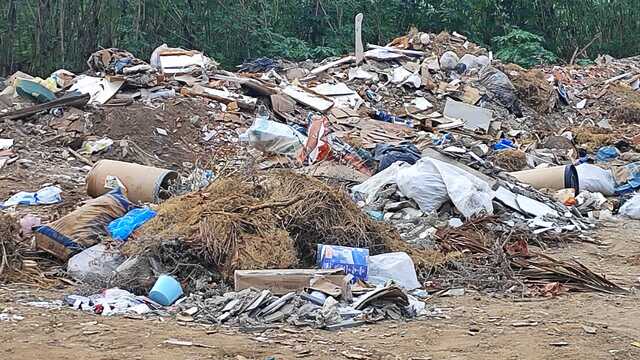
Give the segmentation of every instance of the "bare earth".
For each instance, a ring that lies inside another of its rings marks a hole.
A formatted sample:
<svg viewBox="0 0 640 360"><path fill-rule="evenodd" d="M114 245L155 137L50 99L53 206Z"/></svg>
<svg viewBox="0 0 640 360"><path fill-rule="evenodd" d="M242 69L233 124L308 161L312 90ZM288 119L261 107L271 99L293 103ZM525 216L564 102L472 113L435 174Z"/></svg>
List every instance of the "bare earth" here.
<svg viewBox="0 0 640 360"><path fill-rule="evenodd" d="M276 359L470 359L581 359L640 359L640 338L640 314L638 288L640 277L640 224L632 222L617 222L601 229L598 238L611 244L606 247L584 244L573 244L561 249L549 250L550 254L562 258L575 257L597 272L605 273L612 280L632 290L628 296L614 296L595 293L569 294L550 299L516 299L502 296L494 297L469 291L463 297L434 299L433 304L447 310L448 319L428 319L406 323L388 321L368 326L334 332L291 327L254 333L243 333L236 329L179 324L173 320L139 320L123 318L105 318L67 309L42 309L19 304L36 298L60 299L68 290L45 291L24 285L0 285L0 310L11 307L13 313L25 316L24 320L15 322L0 321L0 359L74 359L263 359L272 356ZM189 341L200 346L182 346L163 343L169 339ZM513 326L524 323L531 326Z"/></svg>

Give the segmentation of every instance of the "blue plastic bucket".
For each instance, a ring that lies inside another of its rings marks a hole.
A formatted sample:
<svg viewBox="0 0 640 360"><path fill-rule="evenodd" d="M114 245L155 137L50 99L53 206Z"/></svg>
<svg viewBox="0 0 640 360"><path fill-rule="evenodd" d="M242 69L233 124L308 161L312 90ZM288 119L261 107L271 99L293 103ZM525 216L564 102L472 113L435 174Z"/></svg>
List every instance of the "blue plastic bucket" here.
<svg viewBox="0 0 640 360"><path fill-rule="evenodd" d="M172 277L168 275L161 275L157 280L149 294L150 299L164 306L168 306L174 303L179 297L183 295L183 291L181 286L179 282Z"/></svg>

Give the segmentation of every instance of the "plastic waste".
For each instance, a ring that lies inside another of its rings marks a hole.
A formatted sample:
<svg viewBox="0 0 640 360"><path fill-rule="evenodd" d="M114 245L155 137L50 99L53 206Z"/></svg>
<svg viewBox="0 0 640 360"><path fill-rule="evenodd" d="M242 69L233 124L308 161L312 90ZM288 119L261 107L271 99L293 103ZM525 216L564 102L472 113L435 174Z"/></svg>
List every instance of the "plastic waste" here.
<svg viewBox="0 0 640 360"><path fill-rule="evenodd" d="M65 301L75 309L80 309L84 311L89 311L103 316L122 315L129 313L144 314L151 311L150 307L139 297L125 290L117 288L111 288L103 291L103 292L86 297L87 296L71 295L65 296Z"/></svg>
<svg viewBox="0 0 640 360"><path fill-rule="evenodd" d="M490 64L491 61L489 57L485 55L481 55L476 58L476 60L477 62L480 67L481 68L482 68Z"/></svg>
<svg viewBox="0 0 640 360"><path fill-rule="evenodd" d="M360 148L355 148L346 143L336 136L334 132L326 136L326 140L329 144L331 149L331 153L334 158L340 160L341 162L349 164L356 169L366 175L372 175L373 173L371 169L374 168L373 158L368 151Z"/></svg>
<svg viewBox="0 0 640 360"><path fill-rule="evenodd" d="M387 280L392 280L402 287L408 290L411 290L422 287L418 281L413 262L409 255L403 252L396 252L377 255L369 257L369 282L376 284L384 284Z"/></svg>
<svg viewBox="0 0 640 360"><path fill-rule="evenodd" d="M176 95L175 89L165 89L149 93L148 98L149 100L160 99L174 98Z"/></svg>
<svg viewBox="0 0 640 360"><path fill-rule="evenodd" d="M160 275L158 279L149 293L149 297L154 301L160 304L165 306L169 306L175 302L183 293L182 287L178 281L172 277L168 275Z"/></svg>
<svg viewBox="0 0 640 360"><path fill-rule="evenodd" d="M575 167L578 174L579 186L581 190L585 190L591 192L599 192L606 196L614 195L616 183L613 175L610 170L606 170L594 165L588 164L581 164Z"/></svg>
<svg viewBox="0 0 640 360"><path fill-rule="evenodd" d="M459 212L467 218L482 213L493 214L493 208L492 201L494 194L490 187L486 182L459 168L435 159L425 157L412 166L398 170L396 182L400 191L406 196L416 201L422 211L429 213L438 209L450 199Z"/></svg>
<svg viewBox="0 0 640 360"><path fill-rule="evenodd" d="M56 88L55 81L48 82L38 78L31 80L19 78L15 80L14 85L18 94L23 97L39 103L43 103L54 100L56 99L55 95L47 86Z"/></svg>
<svg viewBox="0 0 640 360"><path fill-rule="evenodd" d="M366 213L374 220L379 221L383 221L384 219L384 212L375 210L367 210Z"/></svg>
<svg viewBox="0 0 640 360"><path fill-rule="evenodd" d="M297 156L298 161L302 163L306 161L311 164L327 159L330 155L331 151L331 147L327 142L327 135L329 131L329 119L323 116L316 116L311 113L307 116L308 124L308 136L305 143Z"/></svg>
<svg viewBox="0 0 640 360"><path fill-rule="evenodd" d="M36 192L20 192L12 196L1 205L0 207L7 207L17 205L46 205L58 203L62 201L62 199L60 195L62 191L58 186L49 186L41 189Z"/></svg>
<svg viewBox="0 0 640 360"><path fill-rule="evenodd" d="M409 127L413 128L413 120L407 118L407 119L392 115L383 111L377 110L374 115L374 118L378 120L390 123L403 125Z"/></svg>
<svg viewBox="0 0 640 360"><path fill-rule="evenodd" d="M440 58L440 68L446 71L453 71L458 63L459 62L459 58L457 54L455 52L451 51L446 51L448 52L443 53L441 57Z"/></svg>
<svg viewBox="0 0 640 360"><path fill-rule="evenodd" d="M77 281L89 283L100 286L106 286L116 269L123 263L125 259L119 251L115 249L109 249L103 244L97 244L71 257L68 262L67 269L69 275Z"/></svg>
<svg viewBox="0 0 640 360"><path fill-rule="evenodd" d="M86 154L90 155L107 149L113 145L113 140L109 138L101 138L103 139L92 141L85 141L82 146L80 153Z"/></svg>
<svg viewBox="0 0 640 360"><path fill-rule="evenodd" d="M411 166L403 162L396 162L382 171L371 177L364 182L352 188L353 193L364 195L364 200L367 205L375 201L378 192L385 186L391 184L395 184L396 182L397 175L401 168Z"/></svg>
<svg viewBox="0 0 640 360"><path fill-rule="evenodd" d="M458 65L462 64L465 65L465 71L461 72L463 73L467 71L477 70L481 68L483 66L475 55L470 54L466 54L459 59Z"/></svg>
<svg viewBox="0 0 640 360"><path fill-rule="evenodd" d="M108 228L110 234L113 239L123 241L127 240L131 233L141 226L149 220L156 216L156 212L148 208L137 208L130 211L122 217L114 220L109 223Z"/></svg>
<svg viewBox="0 0 640 360"><path fill-rule="evenodd" d="M511 150L516 148L512 140L505 138L501 138L497 143L493 145L493 149L497 151L506 150Z"/></svg>
<svg viewBox="0 0 640 360"><path fill-rule="evenodd" d="M14 139L10 139L0 138L0 150L10 149L14 144Z"/></svg>
<svg viewBox="0 0 640 360"><path fill-rule="evenodd" d="M627 174L626 179L622 180L624 182L618 185L615 190L615 193L619 195L622 194L633 193L636 189L640 188L640 162L634 162L624 165L624 170Z"/></svg>
<svg viewBox="0 0 640 360"><path fill-rule="evenodd" d="M506 74L490 65L489 65L482 68L479 74L480 78L480 84L486 88L492 96L496 99L503 105L519 117L523 116L522 115L515 87Z"/></svg>
<svg viewBox="0 0 640 360"><path fill-rule="evenodd" d="M617 158L620 156L620 151L614 146L604 146L606 147L602 147L597 151L596 158L598 162L608 162Z"/></svg>
<svg viewBox="0 0 640 360"><path fill-rule="evenodd" d="M307 138L288 125L269 120L269 114L262 105L253 123L249 129L240 136L241 141L245 141L252 146L260 151L267 152L295 157L306 142Z"/></svg>
<svg viewBox="0 0 640 360"><path fill-rule="evenodd" d="M619 211L619 214L625 217L637 220L640 220L640 194L636 194L629 200L622 205Z"/></svg>
<svg viewBox="0 0 640 360"><path fill-rule="evenodd" d="M399 189L406 197L414 199L422 211L429 213L438 210L449 198L446 185L443 180L437 168L432 161L421 161L410 167L405 167L398 172L396 181Z"/></svg>

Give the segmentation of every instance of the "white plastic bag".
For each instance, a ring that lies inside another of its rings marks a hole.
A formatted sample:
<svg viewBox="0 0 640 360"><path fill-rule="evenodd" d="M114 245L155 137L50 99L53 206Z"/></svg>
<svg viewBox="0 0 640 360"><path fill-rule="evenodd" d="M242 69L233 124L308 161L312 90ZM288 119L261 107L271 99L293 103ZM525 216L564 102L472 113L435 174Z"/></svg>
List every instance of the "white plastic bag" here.
<svg viewBox="0 0 640 360"><path fill-rule="evenodd" d="M640 220L640 194L636 194L621 207L619 211L619 214L625 217L637 220Z"/></svg>
<svg viewBox="0 0 640 360"><path fill-rule="evenodd" d="M597 166L589 164L581 164L576 167L578 175L579 185L580 190L583 190L591 192L599 192L606 196L614 195L616 186L615 179L611 171L603 169Z"/></svg>
<svg viewBox="0 0 640 360"><path fill-rule="evenodd" d="M471 54L465 54L459 61L458 63L463 63L466 67L466 72L470 71L480 69L482 66L479 62L477 57Z"/></svg>
<svg viewBox="0 0 640 360"><path fill-rule="evenodd" d="M449 198L461 214L467 218L482 212L489 214L493 213L492 201L494 194L490 187L486 182L467 172L457 167L435 159L425 157L412 166L399 171L397 177L397 184L400 191L406 196L416 201L422 211L431 212L440 208Z"/></svg>
<svg viewBox="0 0 640 360"><path fill-rule="evenodd" d="M113 249L109 249L103 244L98 244L86 249L70 258L68 262L67 269L70 276L76 280L82 282L90 282L95 285L106 286L115 271L123 262L124 258L119 251Z"/></svg>
<svg viewBox="0 0 640 360"><path fill-rule="evenodd" d="M388 280L392 280L402 287L408 290L411 290L422 287L418 281L413 261L405 252L397 252L395 253L388 253L369 257L368 280L374 283L383 283Z"/></svg>
<svg viewBox="0 0 640 360"><path fill-rule="evenodd" d="M446 51L448 52L443 53L441 57L440 58L440 68L446 71L450 71L454 70L459 61L459 57L458 56L455 52L451 51Z"/></svg>
<svg viewBox="0 0 640 360"><path fill-rule="evenodd" d="M251 146L261 151L284 155L295 156L306 141L306 137L288 125L272 121L262 117L257 117L250 128L246 132L241 135L241 139L248 141Z"/></svg>
<svg viewBox="0 0 640 360"><path fill-rule="evenodd" d="M410 167L409 164L402 162L395 162L390 166L366 180L366 181L352 188L352 191L358 193L365 195L365 203L369 204L375 201L377 193L385 186L391 184L395 184L398 172L401 168Z"/></svg>
<svg viewBox="0 0 640 360"><path fill-rule="evenodd" d="M421 159L415 165L405 168L398 172L397 183L399 189L403 195L416 201L422 211L429 213L437 210L445 203L449 200L447 188L434 162L426 159Z"/></svg>

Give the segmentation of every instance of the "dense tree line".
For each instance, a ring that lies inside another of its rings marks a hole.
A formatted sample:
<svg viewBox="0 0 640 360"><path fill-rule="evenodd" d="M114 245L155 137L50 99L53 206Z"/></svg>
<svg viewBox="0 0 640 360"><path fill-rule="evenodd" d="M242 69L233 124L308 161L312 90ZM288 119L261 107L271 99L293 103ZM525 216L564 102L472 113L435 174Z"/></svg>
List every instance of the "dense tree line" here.
<svg viewBox="0 0 640 360"><path fill-rule="evenodd" d="M434 32L442 30L459 31L479 43L490 46L496 37L506 35L515 27L542 36L544 47L566 61L571 58L576 48L581 48L596 38L582 57L593 57L602 52L618 57L640 54L640 0L289 0L1 0L0 5L0 73L7 75L19 69L42 77L59 67L78 72L86 68L85 62L89 54L99 48L119 46L146 60L154 48L162 43L188 48L201 49L228 67L259 56L284 57L296 59L318 58L350 51L353 46L353 17L359 12L365 13L364 30L366 41L380 43L407 32L411 26Z"/></svg>

